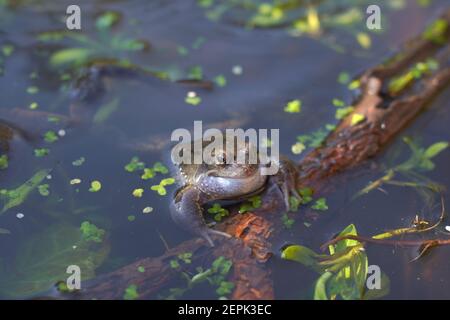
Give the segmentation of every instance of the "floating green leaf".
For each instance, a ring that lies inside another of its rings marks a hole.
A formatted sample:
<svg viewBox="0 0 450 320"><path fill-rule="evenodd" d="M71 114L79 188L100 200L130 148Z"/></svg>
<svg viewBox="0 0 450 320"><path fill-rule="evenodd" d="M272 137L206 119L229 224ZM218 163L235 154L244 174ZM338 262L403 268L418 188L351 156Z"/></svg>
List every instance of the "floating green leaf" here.
<svg viewBox="0 0 450 320"><path fill-rule="evenodd" d="M173 178L166 178L162 180L161 179L160 186L164 186L162 187L169 185L171 185L175 183L175 179Z"/></svg>
<svg viewBox="0 0 450 320"><path fill-rule="evenodd" d="M239 213L242 213L240 214L250 211L252 211L258 208L262 205L262 201L261 196L254 196L252 197L251 197L244 203L240 206Z"/></svg>
<svg viewBox="0 0 450 320"><path fill-rule="evenodd" d="M43 157L48 155L50 151L49 149L45 148L38 148L40 149L35 149L34 152L35 156L38 157Z"/></svg>
<svg viewBox="0 0 450 320"><path fill-rule="evenodd" d="M86 158L82 157L78 159L73 161L72 164L74 166L79 166L83 165L84 161L85 163L85 159Z"/></svg>
<svg viewBox="0 0 450 320"><path fill-rule="evenodd" d="M151 190L156 191L159 195L163 196L167 194L167 191L164 186L160 185L153 185L152 187L151 185Z"/></svg>
<svg viewBox="0 0 450 320"><path fill-rule="evenodd" d="M307 204L313 200L312 196L314 191L313 190L313 189L308 187L304 187L298 190L300 197L301 195L302 200L302 204Z"/></svg>
<svg viewBox="0 0 450 320"><path fill-rule="evenodd" d="M292 153L297 155L302 153L306 148L305 144L301 142L297 142L291 146L291 149Z"/></svg>
<svg viewBox="0 0 450 320"><path fill-rule="evenodd" d="M196 106L200 104L202 100L196 93L189 92L185 99L185 102L188 104Z"/></svg>
<svg viewBox="0 0 450 320"><path fill-rule="evenodd" d="M59 139L57 134L53 131L47 131L44 135L44 140L49 143L53 143L57 141Z"/></svg>
<svg viewBox="0 0 450 320"><path fill-rule="evenodd" d="M371 45L372 42L370 37L367 33L363 32L358 32L356 36L358 42L364 49L368 49L372 46Z"/></svg>
<svg viewBox="0 0 450 320"><path fill-rule="evenodd" d="M156 172L158 172L162 174L167 174L169 171L167 167L165 166L160 162L156 162L153 167L153 170Z"/></svg>
<svg viewBox="0 0 450 320"><path fill-rule="evenodd" d="M344 85L349 83L351 79L349 73L345 72L340 72L342 73L339 73L337 81L341 84L345 84Z"/></svg>
<svg viewBox="0 0 450 320"><path fill-rule="evenodd" d="M123 295L124 300L135 300L139 298L139 295L137 290L137 286L135 285L131 285L125 289L124 297Z"/></svg>
<svg viewBox="0 0 450 320"><path fill-rule="evenodd" d="M144 163L140 161L138 157L133 157L129 163L125 166L125 170L128 172L134 172L140 170L144 170L145 166L145 164Z"/></svg>
<svg viewBox="0 0 450 320"><path fill-rule="evenodd" d="M140 188L138 189L133 190L132 194L134 197L141 198L143 195L144 189Z"/></svg>
<svg viewBox="0 0 450 320"><path fill-rule="evenodd" d="M101 190L102 186L101 182L97 180L95 180L91 182L91 186L89 190L91 192L97 192Z"/></svg>
<svg viewBox="0 0 450 320"><path fill-rule="evenodd" d="M214 220L219 222L220 221L221 221L223 217L225 217L229 215L229 211L227 209L220 207L222 206L218 203L214 203L212 207L207 210L208 212L209 213L214 215Z"/></svg>
<svg viewBox="0 0 450 320"><path fill-rule="evenodd" d="M328 207L326 203L326 199L324 198L321 198L317 199L314 205L310 207L313 209L323 211L328 210Z"/></svg>
<svg viewBox="0 0 450 320"><path fill-rule="evenodd" d="M344 118L348 115L354 111L354 107L350 106L343 108L341 108L337 109L335 113L335 118L339 120L343 119Z"/></svg>
<svg viewBox="0 0 450 320"><path fill-rule="evenodd" d="M295 222L295 220L289 217L287 213L285 213L281 216L281 220L283 224L286 229L290 229L293 225Z"/></svg>
<svg viewBox="0 0 450 320"><path fill-rule="evenodd" d="M224 75L219 75L214 78L214 82L215 82L217 86L221 87L225 87L227 83L227 81Z"/></svg>
<svg viewBox="0 0 450 320"><path fill-rule="evenodd" d="M285 112L290 113L299 113L301 110L301 101L297 99L295 100L291 100L293 101L288 102L284 109Z"/></svg>

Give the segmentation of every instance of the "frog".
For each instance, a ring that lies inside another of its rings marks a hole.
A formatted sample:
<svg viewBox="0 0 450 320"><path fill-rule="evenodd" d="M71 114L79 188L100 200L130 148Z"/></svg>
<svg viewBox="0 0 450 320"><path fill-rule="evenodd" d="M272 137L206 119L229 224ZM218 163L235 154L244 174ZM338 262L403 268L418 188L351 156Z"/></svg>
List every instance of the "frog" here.
<svg viewBox="0 0 450 320"><path fill-rule="evenodd" d="M240 203L271 188L275 188L282 201L285 210L289 210L289 199L291 195L301 201L301 197L296 190L298 176L298 170L295 164L289 158L282 156L275 162L279 169L275 175L264 175L262 169L268 166L259 161L253 164L248 161L244 163L237 161L240 152L247 157L252 147L250 143L246 141L241 144L235 144L235 151L229 160L226 148L226 143L224 148L218 148L214 150L212 163L188 164L183 163L179 164L171 156L172 174L176 179L178 186L171 201L170 212L173 221L178 225L189 232L206 240L210 247L215 247L211 235L216 235L231 238L228 233L216 230L208 225L204 217L204 206L217 202L227 205ZM202 147L208 145L209 141L203 140Z"/></svg>

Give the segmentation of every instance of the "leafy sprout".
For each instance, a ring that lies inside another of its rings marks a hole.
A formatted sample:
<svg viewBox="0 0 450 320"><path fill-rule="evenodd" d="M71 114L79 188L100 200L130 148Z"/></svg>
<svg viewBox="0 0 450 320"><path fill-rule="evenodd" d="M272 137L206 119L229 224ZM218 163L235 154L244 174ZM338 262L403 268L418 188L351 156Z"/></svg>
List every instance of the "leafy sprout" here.
<svg viewBox="0 0 450 320"><path fill-rule="evenodd" d="M293 224L295 223L295 219L288 217L290 216L286 213L285 213L281 216L281 220L285 228L288 229L292 228Z"/></svg>
<svg viewBox="0 0 450 320"><path fill-rule="evenodd" d="M208 212L214 216L214 220L220 222L222 219L223 218L229 215L229 211L227 209L220 207L222 206L218 203L214 203L212 207L207 210Z"/></svg>
<svg viewBox="0 0 450 320"><path fill-rule="evenodd" d="M255 196L251 197L244 203L240 206L239 213L244 213L255 210L256 209L261 207L262 203L262 201L261 196Z"/></svg>
<svg viewBox="0 0 450 320"><path fill-rule="evenodd" d="M142 181L143 180L147 180L153 178L155 175L155 171L151 168L144 168L144 172L141 176Z"/></svg>
<svg viewBox="0 0 450 320"><path fill-rule="evenodd" d="M153 167L153 170L156 172L158 172L162 174L167 174L169 171L167 167L165 166L160 162L156 162Z"/></svg>
<svg viewBox="0 0 450 320"><path fill-rule="evenodd" d="M125 166L125 170L128 172L134 172L139 170L143 170L145 168L145 164L144 163L140 161L138 157L133 157L129 163Z"/></svg>
<svg viewBox="0 0 450 320"><path fill-rule="evenodd" d="M167 192L165 188L165 186L171 185L175 183L175 179L173 178L165 178L160 181L159 185L155 185L151 186L151 190L156 191L159 195L163 196L167 194Z"/></svg>
<svg viewBox="0 0 450 320"><path fill-rule="evenodd" d="M311 206L312 209L322 211L328 210L328 206L326 202L326 199L322 197L322 198L317 199L314 205Z"/></svg>
<svg viewBox="0 0 450 320"><path fill-rule="evenodd" d="M312 196L314 192L312 188L308 187L304 187L298 190L300 197L301 195L302 200L302 204L306 204L310 203L313 199L313 197Z"/></svg>

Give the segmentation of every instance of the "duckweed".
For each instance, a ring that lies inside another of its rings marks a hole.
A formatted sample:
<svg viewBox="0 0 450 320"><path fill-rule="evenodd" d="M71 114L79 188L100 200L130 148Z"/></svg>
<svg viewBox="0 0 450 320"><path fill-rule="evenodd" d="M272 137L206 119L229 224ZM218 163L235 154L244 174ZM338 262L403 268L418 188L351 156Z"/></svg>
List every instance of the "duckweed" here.
<svg viewBox="0 0 450 320"><path fill-rule="evenodd" d="M102 186L101 182L97 180L95 180L91 182L91 186L89 190L91 192L97 192L101 190Z"/></svg>

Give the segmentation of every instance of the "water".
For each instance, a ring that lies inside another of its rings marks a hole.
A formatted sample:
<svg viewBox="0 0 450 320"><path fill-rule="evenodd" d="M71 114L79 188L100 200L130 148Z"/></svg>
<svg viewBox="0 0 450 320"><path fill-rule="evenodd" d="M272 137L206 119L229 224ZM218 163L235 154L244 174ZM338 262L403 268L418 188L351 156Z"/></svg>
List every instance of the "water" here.
<svg viewBox="0 0 450 320"><path fill-rule="evenodd" d="M94 101L78 107L85 114L94 114L102 105L118 100L118 108L102 123L66 127L66 135L53 144L43 143L41 138L33 145L20 140L11 142L8 169L0 171L1 188L14 189L42 168L52 168L51 179L41 182L49 185L50 195L44 198L35 189L23 203L0 216L0 227L10 231L10 235L0 235L2 297L27 297L41 287L28 283L17 284L28 272L32 283L52 277L39 269L45 263L46 251L58 254L58 239L50 236L63 225L72 230L85 221L90 221L107 232L105 251L111 250L95 272L98 276L141 258L160 256L166 249L162 238L171 248L191 237L171 222L168 212L169 196L161 197L149 188L163 177L147 181L140 180L139 174L125 172L124 167L134 155L149 165L165 159L165 149L155 150L154 145L164 145L175 128L192 128L194 120L202 120L205 125L231 121L238 127L259 128L280 128L280 151L294 160L300 160L305 155L293 155L290 150L296 136L317 130L327 123L335 123L333 97L351 101L351 93L335 80L342 71L355 75L379 62L397 49L398 44L415 35L444 7L446 1L433 1L424 8L412 0L398 1L403 7L395 9L382 2L386 32L371 34L372 44L369 50L362 49L353 35L362 29L334 26L328 27L320 38L291 36L284 28L254 29L245 28L231 18L240 17L241 10L230 8L220 20L214 22L206 17L206 11L194 1L81 1L83 30L79 33L97 40L103 37L94 27L95 18L107 9L122 13L122 21L112 29L112 34L147 41L150 45L149 50L134 52L105 50L98 57L128 58L132 63L158 71L166 71L174 79L186 79L191 68L200 65L204 78L211 80L222 74L227 80L226 86L208 90L187 87L173 82L153 79L144 82L120 77L109 78L105 92ZM440 207L428 208L413 188L385 187L386 194L377 190L354 201L350 198L370 180L381 176L381 171L369 170L371 165L380 167L385 164L393 150L400 150L400 160L409 155L400 137L406 135L420 138L424 146L440 141L449 141L448 89L378 157L360 169L340 176L343 185L327 197L329 208L307 229L300 219L275 242L280 246L285 243L300 243L315 250L350 223L355 223L360 234L369 235L409 225L418 212L429 219L437 219ZM3 59L4 74L0 78L1 110L16 108L26 110L33 101L40 105L37 110L69 115L69 96L71 80L60 80L63 73L74 76L79 68L50 67L49 55L58 49L81 46L72 39L48 44L37 40L38 33L64 28L64 12L70 1L24 1L12 10L0 5L0 45L12 44L15 52ZM449 298L448 247L437 248L417 262L409 263L415 253L410 250L396 247L368 246L369 264L378 264L391 280L391 290L385 299L412 299ZM274 275L275 298L304 298L318 275L298 264L282 261L277 251L269 263ZM445 151L434 159L436 167L426 177L445 186L450 185L449 152ZM42 116L40 120L11 119L24 129L41 134L50 128L56 132L63 124L48 123ZM322 1L319 9L333 15L358 5L362 1ZM284 105L292 99L302 99L302 113L293 115L283 112ZM185 97L192 89L203 99L198 106L186 104ZM34 156L35 148L50 148L50 154L42 159ZM88 192L92 180L100 180L102 188L98 193ZM131 194L135 188L145 188L143 198L135 198ZM72 162L82 157L86 159L82 166L73 166ZM26 93L30 85L40 88L36 94ZM345 53L336 52L332 44L343 46ZM70 185L69 180L79 178L82 184ZM216 299L217 295L211 289L206 298ZM154 210L144 215L142 210L150 205ZM235 75L232 70L237 67L242 69L242 74ZM180 45L189 51L180 55ZM25 214L21 220L15 216L19 213Z"/></svg>

